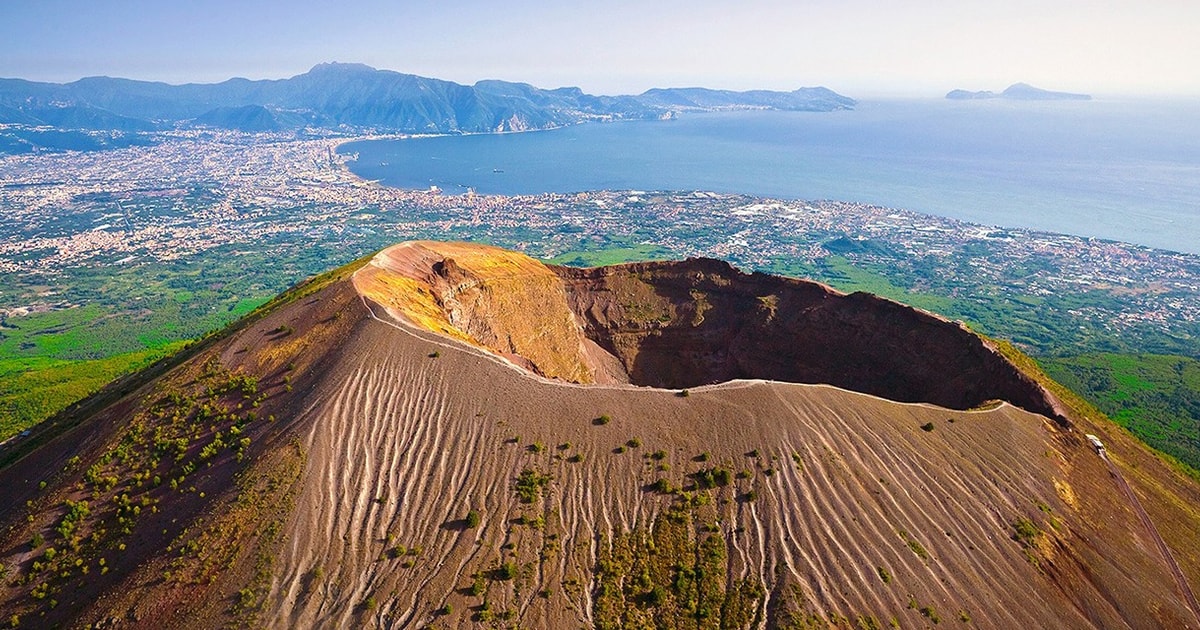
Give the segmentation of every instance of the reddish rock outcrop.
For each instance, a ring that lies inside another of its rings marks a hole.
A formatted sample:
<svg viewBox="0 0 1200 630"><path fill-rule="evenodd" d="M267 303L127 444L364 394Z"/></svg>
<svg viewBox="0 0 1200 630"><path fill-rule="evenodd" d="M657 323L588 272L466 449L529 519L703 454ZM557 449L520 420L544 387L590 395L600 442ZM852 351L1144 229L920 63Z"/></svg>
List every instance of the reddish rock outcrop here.
<svg viewBox="0 0 1200 630"><path fill-rule="evenodd" d="M1065 419L1052 396L981 339L957 323L868 293L843 294L817 283L757 273L748 275L719 260L691 259L686 261L638 263L587 269L554 267L567 286L568 300L589 338L620 360L633 384L670 388L685 388L735 379L764 379L803 383L823 383L903 402L927 402L955 409L968 409L999 399L1061 421Z"/></svg>

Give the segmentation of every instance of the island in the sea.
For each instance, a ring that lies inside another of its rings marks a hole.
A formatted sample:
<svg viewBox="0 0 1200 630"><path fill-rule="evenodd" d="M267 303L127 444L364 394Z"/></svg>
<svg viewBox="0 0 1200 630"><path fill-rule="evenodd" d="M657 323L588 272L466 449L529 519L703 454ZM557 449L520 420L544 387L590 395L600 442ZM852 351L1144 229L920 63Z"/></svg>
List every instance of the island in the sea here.
<svg viewBox="0 0 1200 630"><path fill-rule="evenodd" d="M1024 83L1019 82L1012 85L999 93L987 90L983 91L971 91L960 89L953 90L946 94L946 99L955 100L1006 99L1013 100L1091 100L1091 96L1087 94L1072 93L1046 90Z"/></svg>

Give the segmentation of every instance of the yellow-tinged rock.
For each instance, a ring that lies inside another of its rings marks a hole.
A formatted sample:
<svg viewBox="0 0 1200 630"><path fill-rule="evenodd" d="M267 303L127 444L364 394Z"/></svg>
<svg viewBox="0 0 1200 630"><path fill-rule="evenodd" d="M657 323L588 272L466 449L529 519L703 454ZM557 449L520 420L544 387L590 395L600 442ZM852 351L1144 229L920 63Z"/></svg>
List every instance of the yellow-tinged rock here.
<svg viewBox="0 0 1200 630"><path fill-rule="evenodd" d="M582 383L594 382L593 370L589 367L584 350L584 334L567 303L563 281L545 265L521 253L481 244L416 241L402 243L384 250L354 276L354 284L361 295L387 308L392 314L428 330L460 339L504 356L547 377Z"/></svg>

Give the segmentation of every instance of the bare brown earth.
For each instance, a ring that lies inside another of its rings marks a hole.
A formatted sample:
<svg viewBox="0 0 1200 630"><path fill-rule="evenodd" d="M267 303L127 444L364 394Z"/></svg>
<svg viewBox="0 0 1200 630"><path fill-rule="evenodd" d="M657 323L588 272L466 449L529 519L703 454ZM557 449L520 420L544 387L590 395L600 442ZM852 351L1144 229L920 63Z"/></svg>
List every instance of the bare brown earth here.
<svg viewBox="0 0 1200 630"><path fill-rule="evenodd" d="M0 453L0 598L4 622L16 614L18 627L526 627L803 628L807 627L1168 628L1198 627L1149 532L1083 433L1098 432L1194 587L1200 584L1200 487L1108 422L1095 422L1062 405L965 329L892 303L734 271L710 260L570 272L476 246L419 243L389 249L352 275L348 269L289 295L263 316L203 345L154 380L126 380L91 404L60 416ZM821 380L821 364L843 387L786 381ZM622 380L670 385L673 390L622 384ZM925 402L901 403L851 388ZM991 398L1010 401L969 410Z"/></svg>

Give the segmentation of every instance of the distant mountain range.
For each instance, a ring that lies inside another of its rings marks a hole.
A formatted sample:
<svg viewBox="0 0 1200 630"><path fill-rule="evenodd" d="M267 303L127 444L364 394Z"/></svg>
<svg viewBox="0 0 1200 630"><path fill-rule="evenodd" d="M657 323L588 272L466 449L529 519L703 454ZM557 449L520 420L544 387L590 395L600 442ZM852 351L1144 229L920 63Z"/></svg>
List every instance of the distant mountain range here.
<svg viewBox="0 0 1200 630"><path fill-rule="evenodd" d="M945 98L955 100L1003 99L1018 100L1091 100L1091 95L1064 92L1050 91L1035 87L1025 83L1015 83L999 93L988 91L969 91L961 89L956 89L949 92Z"/></svg>
<svg viewBox="0 0 1200 630"><path fill-rule="evenodd" d="M255 81L237 78L218 83L177 85L96 76L61 85L14 79L0 79L0 124L17 125L6 130L9 141L0 140L0 153L9 145L48 148L37 127L53 127L56 131L75 130L95 144L121 140L127 134L182 128L209 128L251 131L318 129L352 132L451 133L501 132L553 128L588 121L669 118L678 112L732 109L767 109L797 111L828 111L854 108L856 101L822 87L803 88L790 92L758 91L738 92L698 88L656 89L634 96L593 96L573 87L545 90L523 83L489 80L466 85L369 67L361 64L326 63L289 79Z"/></svg>

